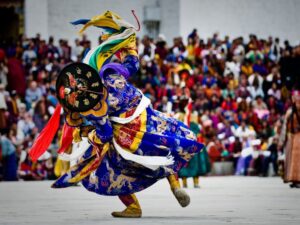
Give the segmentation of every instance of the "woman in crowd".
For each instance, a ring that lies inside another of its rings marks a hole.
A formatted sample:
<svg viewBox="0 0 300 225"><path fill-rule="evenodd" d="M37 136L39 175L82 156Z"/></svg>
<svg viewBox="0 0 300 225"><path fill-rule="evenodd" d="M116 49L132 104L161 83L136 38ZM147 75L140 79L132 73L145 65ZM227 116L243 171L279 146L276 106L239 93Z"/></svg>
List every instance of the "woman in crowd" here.
<svg viewBox="0 0 300 225"><path fill-rule="evenodd" d="M284 182L291 183L289 187L296 188L300 188L300 93L299 89L295 89L292 93L292 99L293 105L286 113L280 138L279 146L284 148L285 157L284 176Z"/></svg>

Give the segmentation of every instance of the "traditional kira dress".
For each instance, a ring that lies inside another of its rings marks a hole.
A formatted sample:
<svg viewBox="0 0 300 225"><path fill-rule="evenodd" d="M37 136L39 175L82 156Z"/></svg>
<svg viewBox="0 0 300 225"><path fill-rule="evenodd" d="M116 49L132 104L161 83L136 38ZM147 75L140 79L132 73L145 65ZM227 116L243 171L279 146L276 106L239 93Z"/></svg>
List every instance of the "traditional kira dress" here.
<svg viewBox="0 0 300 225"><path fill-rule="evenodd" d="M287 112L284 119L283 128L280 137L279 144L286 147L284 148L285 152L284 175L284 182L291 182L292 186L291 187L295 186L300 187L300 117L299 112L295 107L291 107Z"/></svg>

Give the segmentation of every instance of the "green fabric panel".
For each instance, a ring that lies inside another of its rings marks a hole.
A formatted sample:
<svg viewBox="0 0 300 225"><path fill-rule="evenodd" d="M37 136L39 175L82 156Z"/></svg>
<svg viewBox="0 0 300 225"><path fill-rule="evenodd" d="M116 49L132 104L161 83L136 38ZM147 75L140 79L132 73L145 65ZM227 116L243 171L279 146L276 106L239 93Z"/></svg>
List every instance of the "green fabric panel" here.
<svg viewBox="0 0 300 225"><path fill-rule="evenodd" d="M98 56L101 52L105 52L109 50L120 43L126 40L127 39L121 39L117 40L114 40L102 46L99 46L95 52L94 52L90 58L89 63L90 67L91 66L98 71L102 68L99 68L98 70L97 65Z"/></svg>
<svg viewBox="0 0 300 225"><path fill-rule="evenodd" d="M193 177L203 175L205 175L210 172L210 164L206 148L203 149L203 150L195 155L194 156L189 162L187 166L182 168L179 172L178 175L180 177Z"/></svg>

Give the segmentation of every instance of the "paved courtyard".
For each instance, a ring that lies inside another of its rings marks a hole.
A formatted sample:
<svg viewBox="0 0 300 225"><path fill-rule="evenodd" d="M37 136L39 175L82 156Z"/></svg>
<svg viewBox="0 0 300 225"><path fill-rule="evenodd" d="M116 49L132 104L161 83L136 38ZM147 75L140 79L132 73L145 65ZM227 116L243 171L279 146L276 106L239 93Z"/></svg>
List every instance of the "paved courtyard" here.
<svg viewBox="0 0 300 225"><path fill-rule="evenodd" d="M57 190L50 188L51 182L0 182L0 224L19 225L23 224L40 225L58 225L121 224L126 225L143 224L203 224L207 225L230 224L269 224L300 225L300 189L291 189L278 178L240 177L210 177L201 179L201 189L188 188L187 192L191 195L191 205L185 209L180 207L171 193L166 180L162 180L146 190L137 194L143 209L143 219L120 219L112 218L110 214L112 210L120 210L124 208L121 202L115 197L100 196L87 191L82 187L74 187Z"/></svg>

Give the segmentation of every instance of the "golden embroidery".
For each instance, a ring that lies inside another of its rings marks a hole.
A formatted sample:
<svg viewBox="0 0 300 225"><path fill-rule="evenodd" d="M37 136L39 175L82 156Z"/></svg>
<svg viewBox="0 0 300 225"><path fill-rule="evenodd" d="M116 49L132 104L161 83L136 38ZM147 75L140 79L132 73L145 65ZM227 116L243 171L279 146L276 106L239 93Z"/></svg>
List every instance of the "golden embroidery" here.
<svg viewBox="0 0 300 225"><path fill-rule="evenodd" d="M93 82L91 86L94 87L98 87L99 86L99 82L94 82L94 84Z"/></svg>
<svg viewBox="0 0 300 225"><path fill-rule="evenodd" d="M137 180L136 179L136 178L131 177L121 174L114 179L115 175L115 173L113 169L109 167L108 168L109 174L110 185L107 191L109 193L114 189L120 189L127 184L128 187L131 191L133 187L132 187L131 183Z"/></svg>
<svg viewBox="0 0 300 225"><path fill-rule="evenodd" d="M81 69L77 67L76 70L77 74L81 74Z"/></svg>
<svg viewBox="0 0 300 225"><path fill-rule="evenodd" d="M194 155L187 152L184 151L182 147L179 147L177 150L177 151L181 158L182 158L187 161L189 161L192 157Z"/></svg>
<svg viewBox="0 0 300 225"><path fill-rule="evenodd" d="M90 71L86 74L86 75L89 79L92 75Z"/></svg>
<svg viewBox="0 0 300 225"><path fill-rule="evenodd" d="M107 91L104 87L103 92L103 97L100 103L99 103L92 109L85 112L81 112L82 115L85 116L92 115L97 117L101 117L106 115L108 110L108 106L106 101L107 97Z"/></svg>
<svg viewBox="0 0 300 225"><path fill-rule="evenodd" d="M85 99L83 100L85 105L89 105L89 100L87 99Z"/></svg>
<svg viewBox="0 0 300 225"><path fill-rule="evenodd" d="M98 98L97 97L97 95L92 93L88 94L94 99Z"/></svg>
<svg viewBox="0 0 300 225"><path fill-rule="evenodd" d="M157 122L157 133L161 134L165 132L167 128L167 122L164 120L160 118L155 116L151 116L151 118L152 120Z"/></svg>

